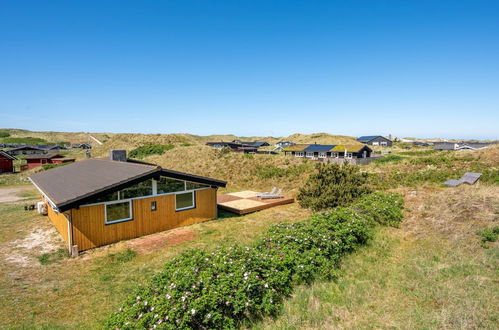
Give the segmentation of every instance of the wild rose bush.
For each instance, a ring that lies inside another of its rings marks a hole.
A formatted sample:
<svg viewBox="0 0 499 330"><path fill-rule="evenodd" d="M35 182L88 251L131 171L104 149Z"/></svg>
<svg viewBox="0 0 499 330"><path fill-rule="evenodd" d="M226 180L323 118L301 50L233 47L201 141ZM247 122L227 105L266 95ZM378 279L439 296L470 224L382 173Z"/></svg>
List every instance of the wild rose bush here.
<svg viewBox="0 0 499 330"><path fill-rule="evenodd" d="M283 223L271 227L264 236L248 247L235 246L210 252L190 250L167 263L159 274L153 277L148 286L138 288L134 294L128 297L119 310L111 315L105 325L109 328L129 329L142 328L172 329L203 328L236 328L244 321L268 315L276 315L281 308L283 299L291 294L294 284L309 283L318 278L329 279L333 277L342 256L369 240L377 223L393 225L401 221L403 203L400 195L375 193L364 197L349 208L337 208L327 213L314 215L308 220L297 223Z"/></svg>

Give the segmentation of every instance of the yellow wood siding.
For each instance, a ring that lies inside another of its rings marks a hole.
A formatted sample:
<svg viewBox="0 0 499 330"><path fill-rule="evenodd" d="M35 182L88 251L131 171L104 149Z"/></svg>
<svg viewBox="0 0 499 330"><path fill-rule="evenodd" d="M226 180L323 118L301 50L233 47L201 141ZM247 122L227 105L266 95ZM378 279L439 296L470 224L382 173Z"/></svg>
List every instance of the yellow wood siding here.
<svg viewBox="0 0 499 330"><path fill-rule="evenodd" d="M105 224L104 213L104 205L99 205L84 207L72 210L73 237L73 244L78 245L79 252L81 251L126 239L128 239L204 221L216 218L216 189L211 188L196 191L196 207L192 209L180 211L175 211L175 195L154 196L147 198L133 200L133 220L111 224ZM157 211L151 211L151 202L156 200L157 206Z"/></svg>
<svg viewBox="0 0 499 330"><path fill-rule="evenodd" d="M68 241L68 221L66 216L62 213L56 213L49 204L47 208L48 216L49 218L62 237L67 243Z"/></svg>

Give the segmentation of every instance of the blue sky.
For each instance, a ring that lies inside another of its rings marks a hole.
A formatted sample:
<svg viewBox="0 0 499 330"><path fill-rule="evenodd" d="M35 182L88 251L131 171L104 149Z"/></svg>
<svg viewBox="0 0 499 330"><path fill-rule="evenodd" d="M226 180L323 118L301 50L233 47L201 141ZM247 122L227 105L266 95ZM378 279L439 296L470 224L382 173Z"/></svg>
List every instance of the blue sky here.
<svg viewBox="0 0 499 330"><path fill-rule="evenodd" d="M346 1L124 1L4 1L0 1L0 127L64 131L218 134L231 133L243 136L283 136L298 132L302 133L323 132L356 136L374 134L427 137L499 138L499 1L392 0Z"/></svg>

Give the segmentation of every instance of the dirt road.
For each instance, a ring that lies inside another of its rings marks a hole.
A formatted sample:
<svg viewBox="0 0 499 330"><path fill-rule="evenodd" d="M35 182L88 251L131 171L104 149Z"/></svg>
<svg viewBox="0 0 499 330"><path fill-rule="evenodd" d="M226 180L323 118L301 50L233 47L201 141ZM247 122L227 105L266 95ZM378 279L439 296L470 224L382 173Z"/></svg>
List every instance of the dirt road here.
<svg viewBox="0 0 499 330"><path fill-rule="evenodd" d="M33 187L29 186L23 186L21 187L16 187L0 188L0 203L10 202L14 202L24 198L23 193L34 190Z"/></svg>

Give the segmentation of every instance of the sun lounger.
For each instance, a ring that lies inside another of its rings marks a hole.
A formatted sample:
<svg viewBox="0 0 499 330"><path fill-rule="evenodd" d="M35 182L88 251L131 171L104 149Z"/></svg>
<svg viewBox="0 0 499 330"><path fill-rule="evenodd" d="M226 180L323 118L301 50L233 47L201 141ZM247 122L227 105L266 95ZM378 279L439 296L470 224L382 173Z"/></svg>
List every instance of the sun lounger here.
<svg viewBox="0 0 499 330"><path fill-rule="evenodd" d="M447 181L443 183L445 185L451 187L459 186L460 184L465 183L472 185L476 183L479 179L482 174L480 173L470 172L466 172L461 178L457 180L453 179Z"/></svg>
<svg viewBox="0 0 499 330"><path fill-rule="evenodd" d="M266 192L258 193L257 196L261 198L263 196L272 195L276 193L277 191L277 187L273 187L271 191L270 192Z"/></svg>
<svg viewBox="0 0 499 330"><path fill-rule="evenodd" d="M283 198L282 193L282 189L279 189L278 191L273 194L269 194L261 196L260 198L263 199L272 199Z"/></svg>

